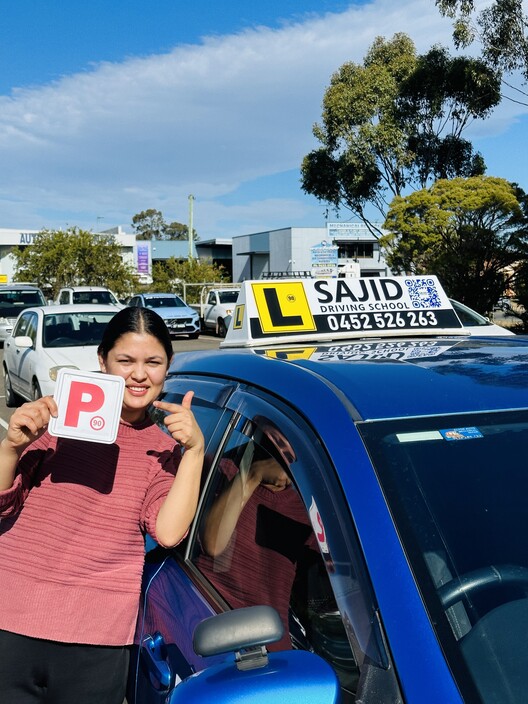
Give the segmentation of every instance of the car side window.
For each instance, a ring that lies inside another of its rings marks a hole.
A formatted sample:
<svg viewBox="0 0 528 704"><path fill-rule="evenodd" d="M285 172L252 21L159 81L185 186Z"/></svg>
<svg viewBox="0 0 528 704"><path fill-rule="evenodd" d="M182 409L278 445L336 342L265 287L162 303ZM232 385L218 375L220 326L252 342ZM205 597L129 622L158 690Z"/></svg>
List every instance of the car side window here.
<svg viewBox="0 0 528 704"><path fill-rule="evenodd" d="M25 334L31 337L34 346L36 344L37 330L37 316L34 312L28 315L28 320L27 329Z"/></svg>
<svg viewBox="0 0 528 704"><path fill-rule="evenodd" d="M29 314L22 314L19 318L17 322L13 331L13 336L22 336L28 334L27 332L29 323L29 318L30 318Z"/></svg>
<svg viewBox="0 0 528 704"><path fill-rule="evenodd" d="M241 415L213 469L190 553L191 560L201 574L231 608L267 604L277 609L284 624L284 634L281 640L267 647L271 650L298 648L313 650L332 662L341 679L343 689L352 691L357 683L358 669L337 604L309 514L293 479L292 468L300 472L306 471L303 454L283 430L278 421L258 414L250 417Z"/></svg>
<svg viewBox="0 0 528 704"><path fill-rule="evenodd" d="M69 292L67 291L63 291L60 296L59 303L60 304L68 304L69 298Z"/></svg>
<svg viewBox="0 0 528 704"><path fill-rule="evenodd" d="M214 292L210 292L209 295L208 300L208 304L214 305L215 303L215 296Z"/></svg>

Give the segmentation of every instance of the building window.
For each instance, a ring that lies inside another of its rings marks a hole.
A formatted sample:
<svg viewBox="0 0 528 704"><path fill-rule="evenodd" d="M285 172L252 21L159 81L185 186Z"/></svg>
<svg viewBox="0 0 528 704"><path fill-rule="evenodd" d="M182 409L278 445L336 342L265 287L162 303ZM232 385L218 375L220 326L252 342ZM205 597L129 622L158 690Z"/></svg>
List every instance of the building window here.
<svg viewBox="0 0 528 704"><path fill-rule="evenodd" d="M339 248L338 253L338 257L341 259L369 258L373 258L374 254L374 242L365 242L353 241L351 242L336 242Z"/></svg>

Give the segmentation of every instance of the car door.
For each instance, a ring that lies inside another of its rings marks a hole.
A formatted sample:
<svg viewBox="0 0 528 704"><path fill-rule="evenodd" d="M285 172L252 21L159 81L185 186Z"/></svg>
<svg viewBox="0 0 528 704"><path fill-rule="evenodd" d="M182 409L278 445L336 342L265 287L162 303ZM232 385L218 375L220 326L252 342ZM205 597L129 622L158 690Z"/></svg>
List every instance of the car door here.
<svg viewBox="0 0 528 704"><path fill-rule="evenodd" d="M6 352L8 360L8 369L11 379L13 390L21 395L25 398L28 398L31 380L27 378L35 351L37 323L37 316L35 312L22 312L15 325L12 336L6 343ZM15 345L15 336L31 336L33 343L33 348L20 348Z"/></svg>
<svg viewBox="0 0 528 704"><path fill-rule="evenodd" d="M32 391L33 379L35 375L35 366L37 362L37 338L38 316L34 311L28 314L27 326L25 334L31 338L32 342L32 347L24 349L20 357L19 375L20 389L20 393L27 398L32 398Z"/></svg>
<svg viewBox="0 0 528 704"><path fill-rule="evenodd" d="M331 663L340 679L344 702L354 702L362 673L359 663L369 662L386 669L388 656L382 650L370 587L358 545L351 541L350 519L319 439L297 413L260 393L246 388L235 388L225 401L225 415L209 439L204 480L198 511L185 545L174 551L153 551L148 557L137 642L141 647L127 699L141 704L166 701L169 690L192 672L210 667L213 660L195 655L192 645L193 630L207 616L232 608L265 604L276 607L284 624L284 637L268 649L300 648L314 651ZM267 480L245 496L239 513L226 500L243 486L247 488L260 476ZM329 522L333 548L329 551L325 522ZM395 685L392 680L384 685L393 695Z"/></svg>
<svg viewBox="0 0 528 704"><path fill-rule="evenodd" d="M147 536L146 541L146 554L142 593L134 648L132 654L127 699L130 704L137 702L157 704L165 701L167 690L194 670L191 664L193 653L186 634L192 631L197 622L214 612L205 600L200 603L199 594L179 566L185 553L186 539L172 551L163 549ZM161 399L179 404L187 391L194 390L192 409L205 437L205 455L202 486L221 440L228 427L233 412L225 409L226 401L236 388L235 384L221 380L169 376ZM163 428L164 412L153 408L150 416Z"/></svg>

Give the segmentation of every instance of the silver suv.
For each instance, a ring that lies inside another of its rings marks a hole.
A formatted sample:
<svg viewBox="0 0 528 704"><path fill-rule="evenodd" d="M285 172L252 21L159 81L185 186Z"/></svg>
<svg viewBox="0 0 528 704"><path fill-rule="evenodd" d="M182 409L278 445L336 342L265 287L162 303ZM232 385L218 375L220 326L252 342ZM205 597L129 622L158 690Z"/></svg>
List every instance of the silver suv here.
<svg viewBox="0 0 528 704"><path fill-rule="evenodd" d="M37 286L24 284L12 284L8 285L0 285L0 346L3 346L4 341L9 337L12 331L16 320L20 312L27 308L37 306L46 306L47 302L41 290Z"/></svg>
<svg viewBox="0 0 528 704"><path fill-rule="evenodd" d="M200 332L200 324L198 312L191 308L178 296L172 293L146 293L134 295L129 301L127 305L131 307L143 307L152 309L162 317L171 335L173 336L185 334L191 339L198 339Z"/></svg>

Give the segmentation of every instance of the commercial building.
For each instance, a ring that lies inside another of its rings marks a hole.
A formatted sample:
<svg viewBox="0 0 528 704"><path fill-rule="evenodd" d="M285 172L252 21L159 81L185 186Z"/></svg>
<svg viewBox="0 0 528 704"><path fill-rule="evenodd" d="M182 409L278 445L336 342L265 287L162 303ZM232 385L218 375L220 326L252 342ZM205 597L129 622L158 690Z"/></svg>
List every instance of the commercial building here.
<svg viewBox="0 0 528 704"><path fill-rule="evenodd" d="M312 248L323 243L337 246L338 268L362 276L386 276L391 273L381 253L378 237L374 234L362 223L328 223L327 227L298 228L292 227L232 237L233 281L238 282L249 279L256 279L276 274L284 275L288 273L310 272L312 268Z"/></svg>
<svg viewBox="0 0 528 704"><path fill-rule="evenodd" d="M41 230L18 229L0 228L0 283L12 283L15 271L15 260L11 251L16 248L24 248L32 245L35 237ZM134 234L128 234L123 231L121 227L116 227L101 233L101 235L113 235L117 243L120 245L121 255L125 262L133 266L135 259L135 247L136 239Z"/></svg>
<svg viewBox="0 0 528 704"><path fill-rule="evenodd" d="M152 261L164 261L172 257L178 260L186 260L189 256L211 260L214 264L223 266L227 275L234 282L276 275L300 275L312 272L313 250L323 243L337 247L338 271L361 276L387 276L390 272L380 250L378 238L361 223L328 223L327 227L312 227L306 228L288 227L232 237L193 241L190 248L188 240L161 240L137 241L135 234L127 233L120 226L103 231L100 235L113 235L120 246L123 261L135 267L144 283L150 283ZM31 246L39 230L29 230L0 228L0 283L13 282L14 266L13 248Z"/></svg>

